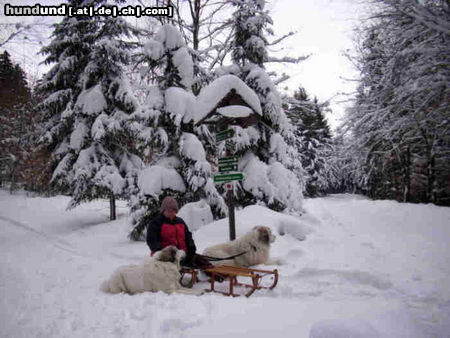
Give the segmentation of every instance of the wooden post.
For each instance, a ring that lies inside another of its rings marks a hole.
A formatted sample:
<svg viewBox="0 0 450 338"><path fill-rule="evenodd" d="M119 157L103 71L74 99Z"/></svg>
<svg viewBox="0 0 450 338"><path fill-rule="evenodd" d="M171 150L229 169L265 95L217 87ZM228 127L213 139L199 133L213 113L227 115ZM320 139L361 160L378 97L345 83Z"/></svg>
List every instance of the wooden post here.
<svg viewBox="0 0 450 338"><path fill-rule="evenodd" d="M235 215L234 208L233 197L232 198L233 191L232 190L228 190L227 193L228 206L229 216L229 226L230 240L234 240L236 238L235 223Z"/></svg>
<svg viewBox="0 0 450 338"><path fill-rule="evenodd" d="M110 220L115 220L116 218L116 211L115 198L114 194L111 194L110 197Z"/></svg>
<svg viewBox="0 0 450 338"><path fill-rule="evenodd" d="M233 198L233 189L231 189L227 191L227 202L228 206L229 222L229 228L230 240L234 240L236 238L235 223L235 214ZM226 149L226 156L228 157L233 155L231 150L230 149Z"/></svg>

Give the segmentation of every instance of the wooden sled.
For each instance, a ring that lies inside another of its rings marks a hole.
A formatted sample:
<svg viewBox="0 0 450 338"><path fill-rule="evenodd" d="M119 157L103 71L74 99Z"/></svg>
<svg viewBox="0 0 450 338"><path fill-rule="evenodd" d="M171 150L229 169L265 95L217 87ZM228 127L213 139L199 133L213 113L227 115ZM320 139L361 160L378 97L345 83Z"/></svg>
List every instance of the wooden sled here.
<svg viewBox="0 0 450 338"><path fill-rule="evenodd" d="M235 293L234 290L236 286L243 286L251 289L244 295L247 297L251 296L256 290L263 289L272 289L277 285L278 279L278 273L277 269L273 270L267 270L228 266L224 265L205 269L203 271L210 276L210 289L206 289L207 292L214 292L223 294L227 296L231 296L235 297L240 295ZM192 287L197 280L198 272L194 269L183 268L182 274L191 274L192 276L190 283L183 286ZM220 291L215 288L215 282L219 280L229 280L229 292ZM268 275L273 275L273 283L269 286L264 286L260 285L262 278ZM237 277L251 278L251 284L238 282Z"/></svg>

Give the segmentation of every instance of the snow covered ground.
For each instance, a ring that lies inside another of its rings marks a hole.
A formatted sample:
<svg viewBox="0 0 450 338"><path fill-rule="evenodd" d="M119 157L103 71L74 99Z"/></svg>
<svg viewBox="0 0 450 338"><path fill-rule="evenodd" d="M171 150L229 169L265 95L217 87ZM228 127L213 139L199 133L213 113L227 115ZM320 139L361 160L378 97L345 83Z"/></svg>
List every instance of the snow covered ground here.
<svg viewBox="0 0 450 338"><path fill-rule="evenodd" d="M273 290L256 291L250 298L231 298L216 294L198 296L149 293L131 296L125 294L107 295L99 291L99 285L117 266L138 262L149 253L145 242L131 242L126 239L128 210L124 202L119 203L118 221L108 222L108 201L99 201L83 205L71 211L64 210L70 198L62 196L48 198L28 197L23 193L10 194L0 189L0 337L295 337L450 337L450 208L427 205L400 204L392 201L373 201L354 195L341 195L305 200L306 215L298 217L287 216L259 206L252 206L237 212L237 236L260 224L269 225L277 236L271 255L280 257L285 264L278 266L280 277L278 286ZM209 245L224 241L228 236L227 220L221 220L202 227L193 233L200 252ZM201 288L206 283L199 283L194 286Z"/></svg>

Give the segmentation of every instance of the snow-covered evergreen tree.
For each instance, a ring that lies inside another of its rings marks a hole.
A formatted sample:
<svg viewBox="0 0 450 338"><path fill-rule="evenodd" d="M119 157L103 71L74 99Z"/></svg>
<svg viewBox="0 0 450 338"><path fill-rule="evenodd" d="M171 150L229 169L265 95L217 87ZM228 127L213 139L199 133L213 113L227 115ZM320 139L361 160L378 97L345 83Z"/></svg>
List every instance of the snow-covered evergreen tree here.
<svg viewBox="0 0 450 338"><path fill-rule="evenodd" d="M323 113L324 106L319 104L317 99L311 100L304 89L300 88L294 95L290 102L287 114L295 128L294 133L296 142L296 146L302 158L302 165L307 174L306 183L306 195L312 197L326 192L331 185L337 184L335 176L336 169L333 165L331 158L333 154L333 150L330 130Z"/></svg>
<svg viewBox="0 0 450 338"><path fill-rule="evenodd" d="M29 104L31 96L30 90L26 81L25 74L19 65L14 65L11 60L9 53L6 51L0 54L0 186L2 181L9 181L11 184L11 189L21 181L20 172L18 171L20 164L24 159L30 149L28 145L29 136L33 129L33 115Z"/></svg>
<svg viewBox="0 0 450 338"><path fill-rule="evenodd" d="M151 69L155 77L156 84L149 89L149 94L141 110L133 115L131 125L145 150L148 163L140 173L138 182L139 190L132 198L133 228L130 237L136 240L141 238L148 223L159 211L161 201L166 196L170 195L176 198L181 206L189 202L198 201L204 197L216 215L224 215L226 208L223 199L217 191L212 180L210 163L206 159L206 153L193 127L193 117L195 106L195 98L191 91L191 86L193 82L193 61L179 31L173 25L163 25L154 37L146 43L144 49Z"/></svg>
<svg viewBox="0 0 450 338"><path fill-rule="evenodd" d="M122 65L129 61L128 50L131 45L122 39L130 34L130 28L126 22L120 18L98 17L65 17L61 23L56 25L52 42L42 50L47 56L46 63L57 62L43 80L41 89L46 98L41 106L45 113L46 131L44 138L52 152L57 165L53 173L52 180L54 184L71 193L72 198L68 207L74 207L82 202L98 198L109 198L111 202L111 218L114 218L114 201L116 197L127 196L127 187L133 185L140 162L128 140L124 126L128 115L135 110L137 105L122 73ZM72 1L71 6L99 5L99 1Z"/></svg>
<svg viewBox="0 0 450 338"><path fill-rule="evenodd" d="M275 210L290 209L301 209L303 197L303 172L297 151L295 147L295 139L292 126L283 110L281 97L272 80L264 69L264 64L268 59L266 34L273 34L270 28L272 21L268 13L264 8L265 0L234 0L235 10L233 15L234 31L232 58L234 64L230 67L224 68L218 71L219 75L230 73L239 77L256 93L261 103L262 113L262 121L256 125L243 129L237 126L236 149L237 156L242 158L238 168L245 173L246 177L237 190L236 195L239 204L244 206L258 202L264 203Z"/></svg>
<svg viewBox="0 0 450 338"><path fill-rule="evenodd" d="M43 100L40 106L44 120L44 134L42 140L53 153L55 164L59 169L54 176L53 183L60 191L70 192L71 181L70 174L71 167L75 160L75 156L70 149L71 136L74 125L74 117L72 113L73 105L81 91L81 76L88 62L90 49L94 42L98 23L89 17L64 17L62 22L55 25L50 44L42 49L42 53L46 55L45 63L49 65L54 63L54 65L44 77L39 87ZM78 1L71 1L68 5L79 6L84 3Z"/></svg>

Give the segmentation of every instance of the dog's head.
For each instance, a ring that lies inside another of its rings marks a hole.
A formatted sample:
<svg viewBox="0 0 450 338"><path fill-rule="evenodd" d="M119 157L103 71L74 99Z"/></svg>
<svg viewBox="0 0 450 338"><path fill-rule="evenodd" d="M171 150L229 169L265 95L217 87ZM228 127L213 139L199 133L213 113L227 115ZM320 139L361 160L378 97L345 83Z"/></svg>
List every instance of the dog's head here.
<svg viewBox="0 0 450 338"><path fill-rule="evenodd" d="M183 250L179 250L174 246L169 246L155 253L154 258L159 261L166 262L179 263L182 258L184 258L185 254Z"/></svg>
<svg viewBox="0 0 450 338"><path fill-rule="evenodd" d="M270 228L266 226L255 226L254 229L254 231L256 231L258 235L258 240L263 243L265 244L269 244L274 242L275 241L275 237L272 232Z"/></svg>

